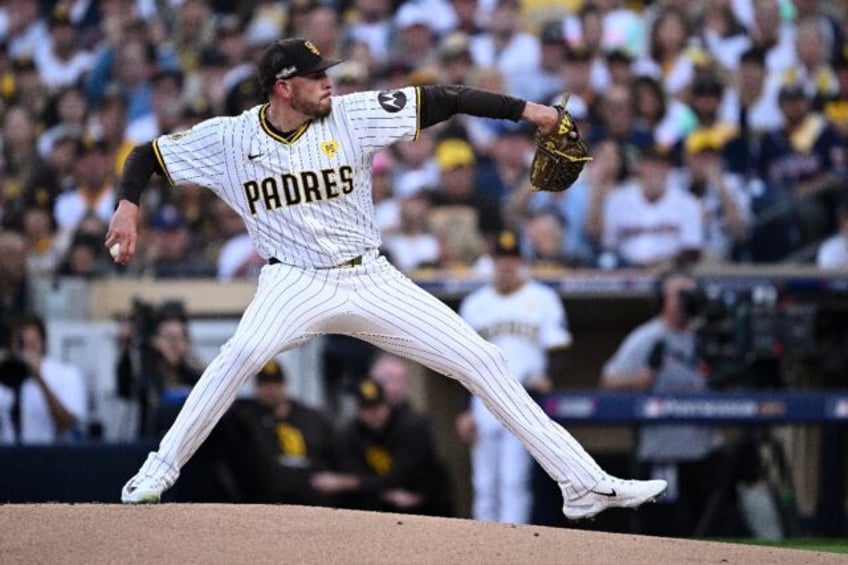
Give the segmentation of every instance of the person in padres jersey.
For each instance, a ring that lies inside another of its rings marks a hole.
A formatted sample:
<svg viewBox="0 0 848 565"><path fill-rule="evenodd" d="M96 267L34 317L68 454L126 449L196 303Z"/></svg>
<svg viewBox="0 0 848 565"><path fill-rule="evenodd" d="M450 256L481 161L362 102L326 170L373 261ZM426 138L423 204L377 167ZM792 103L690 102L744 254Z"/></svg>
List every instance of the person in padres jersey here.
<svg viewBox="0 0 848 565"><path fill-rule="evenodd" d="M517 233L505 230L498 237L493 248L494 274L493 282L469 294L460 305L459 313L481 336L501 349L513 374L525 389L533 393L548 393L552 387L548 372L548 353L558 354L570 345L572 340L566 325L565 313L561 301L554 291L538 282L526 279ZM532 503L530 476L532 468L530 457L517 437L507 431L477 397L472 397L470 408L457 418L457 430L461 439L471 445L473 503L472 516L478 520L517 523L529 523Z"/></svg>
<svg viewBox="0 0 848 565"><path fill-rule="evenodd" d="M399 140L415 139L420 130L460 113L492 118L530 121L545 132L557 126L557 109L498 94L457 86L428 86L334 96L326 70L339 61L325 59L309 40L284 38L267 47L258 64L259 82L268 101L237 116L207 119L188 130L135 147L127 159L119 184L118 202L104 242L119 264L131 260L137 245L140 195L154 172L164 175L171 184L196 183L209 188L241 215L259 254L268 261L258 277L258 287L236 330L198 381L169 431L122 491L122 501L129 503L156 502L177 479L182 468L216 424L246 380L276 354L327 333L346 334L415 361L462 383L519 439L561 488L564 514L571 519L588 518L609 507L634 507L659 497L667 487L664 481L625 481L606 474L577 441L546 415L511 374L501 351L483 339L449 307L413 283L379 254L380 239L371 197L371 158L377 151Z"/></svg>

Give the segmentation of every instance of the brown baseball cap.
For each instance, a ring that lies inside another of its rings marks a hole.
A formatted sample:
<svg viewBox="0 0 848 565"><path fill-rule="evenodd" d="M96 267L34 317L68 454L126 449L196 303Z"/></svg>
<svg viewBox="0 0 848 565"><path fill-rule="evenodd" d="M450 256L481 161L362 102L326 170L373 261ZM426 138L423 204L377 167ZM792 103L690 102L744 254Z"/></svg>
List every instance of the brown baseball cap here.
<svg viewBox="0 0 848 565"><path fill-rule="evenodd" d="M258 62L258 71L260 82L264 91L269 92L277 80L307 75L325 70L342 62L341 60L324 58L313 42L300 38L281 39L268 46Z"/></svg>

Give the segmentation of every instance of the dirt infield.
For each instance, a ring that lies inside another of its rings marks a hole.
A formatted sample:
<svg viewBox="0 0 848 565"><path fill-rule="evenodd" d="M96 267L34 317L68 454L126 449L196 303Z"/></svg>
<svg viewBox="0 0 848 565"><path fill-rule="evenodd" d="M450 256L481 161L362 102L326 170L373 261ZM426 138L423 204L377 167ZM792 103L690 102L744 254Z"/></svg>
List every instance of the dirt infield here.
<svg viewBox="0 0 848 565"><path fill-rule="evenodd" d="M551 528L478 523L473 521L290 506L198 504L169 504L135 507L95 504L0 505L0 563L28 564L33 563L163 563L420 564L578 564L653 565L657 563L690 564L823 564L848 563L847 556L806 551Z"/></svg>

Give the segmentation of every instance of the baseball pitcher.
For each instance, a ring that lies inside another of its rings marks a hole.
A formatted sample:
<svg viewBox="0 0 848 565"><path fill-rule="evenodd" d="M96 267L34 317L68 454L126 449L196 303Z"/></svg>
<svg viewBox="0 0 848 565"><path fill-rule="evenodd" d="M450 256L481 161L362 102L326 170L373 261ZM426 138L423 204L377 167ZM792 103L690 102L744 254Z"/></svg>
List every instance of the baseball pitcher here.
<svg viewBox="0 0 848 565"><path fill-rule="evenodd" d="M326 333L348 334L462 382L519 439L560 487L564 498L563 513L570 519L588 518L609 507L634 507L657 498L667 489L664 481L627 481L607 475L571 435L551 420L510 373L501 350L487 342L446 305L417 286L379 255L380 233L375 221L371 192L371 156L394 141L415 138L421 130L459 113L532 122L543 131L554 131L562 114L554 108L498 94L460 87L428 86L334 96L326 70L340 61L325 59L310 41L288 38L269 45L258 63L258 75L267 102L234 117L214 117L180 133L160 137L131 151L119 182L119 202L104 242L121 264L130 260L137 247L138 201L152 174L159 173L175 186L190 182L207 187L241 215L259 254L267 261L259 276L257 290L234 333L194 387L170 430L122 490L122 502L159 502L162 493L176 482L180 471L236 397L241 386L275 355Z"/></svg>

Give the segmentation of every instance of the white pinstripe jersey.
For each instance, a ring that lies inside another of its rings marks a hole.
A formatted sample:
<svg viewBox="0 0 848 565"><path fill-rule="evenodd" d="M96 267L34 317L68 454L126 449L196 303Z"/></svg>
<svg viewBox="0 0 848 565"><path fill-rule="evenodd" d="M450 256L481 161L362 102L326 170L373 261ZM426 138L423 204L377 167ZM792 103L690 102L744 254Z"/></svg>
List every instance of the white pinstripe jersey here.
<svg viewBox="0 0 848 565"><path fill-rule="evenodd" d="M235 117L218 117L207 120L186 131L157 138L152 144L158 160L171 184L193 183L209 188L241 215L258 253L265 258L275 257L283 263L301 267L332 267L380 246L380 229L375 223L371 187L371 158L378 150L398 140L416 138L419 128L419 91L414 86L394 91L367 91L332 98L332 111L327 117L307 122L288 141L273 131L266 118L267 105L257 106Z"/></svg>

